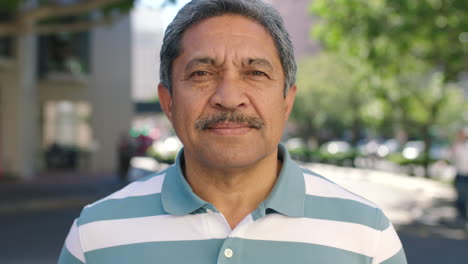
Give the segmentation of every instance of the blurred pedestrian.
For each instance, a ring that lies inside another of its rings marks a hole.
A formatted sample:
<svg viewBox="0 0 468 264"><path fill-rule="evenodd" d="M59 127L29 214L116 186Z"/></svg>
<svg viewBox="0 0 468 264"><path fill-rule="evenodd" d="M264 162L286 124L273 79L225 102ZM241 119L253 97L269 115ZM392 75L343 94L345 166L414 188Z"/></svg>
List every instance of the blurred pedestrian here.
<svg viewBox="0 0 468 264"><path fill-rule="evenodd" d="M127 178L130 165L131 158L136 155L135 154L136 144L135 145L133 138L129 135L128 131L127 133L122 133L120 136L118 143L118 172L119 178L122 183L127 183Z"/></svg>
<svg viewBox="0 0 468 264"><path fill-rule="evenodd" d="M292 108L296 92L294 50L281 18L274 8L260 0L191 0L176 16L166 31L161 52L161 83L157 86L161 106L184 146L177 157L174 165L163 171L131 184L115 194L86 207L74 223L66 240L59 263L204 263L281 264L285 263L384 264L406 264L406 258L400 241L391 223L376 205L346 190L323 177L302 168L291 159L285 147L279 143Z"/></svg>
<svg viewBox="0 0 468 264"><path fill-rule="evenodd" d="M456 205L459 213L462 218L468 218L467 210L468 188L468 127L464 128L465 129L460 129L456 136L452 149L452 159L456 172L455 185L457 196Z"/></svg>

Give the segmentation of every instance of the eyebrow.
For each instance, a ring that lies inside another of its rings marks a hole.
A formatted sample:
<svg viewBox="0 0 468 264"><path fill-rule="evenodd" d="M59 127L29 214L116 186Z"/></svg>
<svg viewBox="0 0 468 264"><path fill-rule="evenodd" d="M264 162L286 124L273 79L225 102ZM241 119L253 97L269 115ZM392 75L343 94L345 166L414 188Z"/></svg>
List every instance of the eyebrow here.
<svg viewBox="0 0 468 264"><path fill-rule="evenodd" d="M247 65L248 66L261 66L266 67L271 71L273 71L273 67L271 63L267 59L261 58L248 58L247 61L247 63L243 62L243 66Z"/></svg>
<svg viewBox="0 0 468 264"><path fill-rule="evenodd" d="M206 65L216 65L216 61L214 58L210 57L198 57L190 60L188 64L186 65L185 70L187 71L199 64Z"/></svg>

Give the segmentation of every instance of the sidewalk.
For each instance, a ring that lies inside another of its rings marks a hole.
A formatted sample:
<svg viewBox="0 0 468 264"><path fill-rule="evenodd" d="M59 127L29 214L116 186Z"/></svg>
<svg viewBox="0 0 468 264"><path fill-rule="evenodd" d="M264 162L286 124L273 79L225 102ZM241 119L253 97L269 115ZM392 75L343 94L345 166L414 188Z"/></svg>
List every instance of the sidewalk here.
<svg viewBox="0 0 468 264"><path fill-rule="evenodd" d="M0 213L14 213L36 211L66 208L76 208L81 207L105 196L122 187L116 174L108 173L89 173L67 172L53 172L38 175L29 181L18 182L8 181L0 181Z"/></svg>
<svg viewBox="0 0 468 264"><path fill-rule="evenodd" d="M316 172L326 176L331 180L368 199L379 205L390 219L398 231L417 235L419 237L430 237L462 240L468 238L464 231L464 222L458 215L454 205L456 194L454 188L451 184L443 183L434 180L418 177L382 171L365 169L340 167L326 164L309 164L302 165ZM378 191L367 190L374 186L380 186Z"/></svg>

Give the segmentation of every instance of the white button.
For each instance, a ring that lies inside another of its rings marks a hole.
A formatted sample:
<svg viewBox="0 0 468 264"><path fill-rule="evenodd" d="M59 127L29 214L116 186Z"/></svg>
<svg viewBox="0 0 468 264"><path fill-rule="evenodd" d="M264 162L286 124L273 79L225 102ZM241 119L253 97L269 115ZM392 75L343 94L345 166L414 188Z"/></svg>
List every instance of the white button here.
<svg viewBox="0 0 468 264"><path fill-rule="evenodd" d="M226 258L231 258L233 256L233 252L230 248L226 248L228 249L225 249L224 254Z"/></svg>

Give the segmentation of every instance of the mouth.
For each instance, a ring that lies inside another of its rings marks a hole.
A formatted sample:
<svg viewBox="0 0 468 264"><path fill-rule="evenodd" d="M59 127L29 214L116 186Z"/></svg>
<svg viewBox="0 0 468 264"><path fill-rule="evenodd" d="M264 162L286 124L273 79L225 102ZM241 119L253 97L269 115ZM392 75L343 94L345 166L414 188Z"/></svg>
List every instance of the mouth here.
<svg viewBox="0 0 468 264"><path fill-rule="evenodd" d="M218 123L208 126L207 130L219 135L241 135L245 134L254 128L247 124L242 123L224 122L222 123Z"/></svg>
<svg viewBox="0 0 468 264"><path fill-rule="evenodd" d="M222 122L220 123L216 123L208 126L207 128L210 129L232 129L249 128L254 128L248 124L243 123L227 122Z"/></svg>

